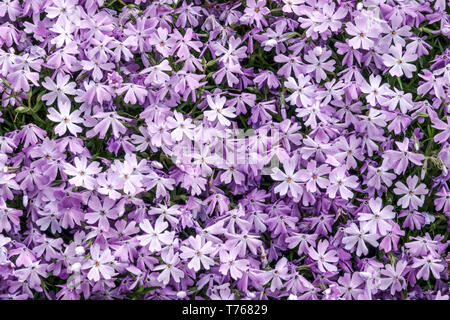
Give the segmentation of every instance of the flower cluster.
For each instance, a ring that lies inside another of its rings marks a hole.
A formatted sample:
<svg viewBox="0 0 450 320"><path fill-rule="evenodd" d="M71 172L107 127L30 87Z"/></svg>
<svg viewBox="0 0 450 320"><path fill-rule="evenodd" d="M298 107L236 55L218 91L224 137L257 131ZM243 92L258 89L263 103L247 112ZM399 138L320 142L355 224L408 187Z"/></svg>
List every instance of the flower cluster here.
<svg viewBox="0 0 450 320"><path fill-rule="evenodd" d="M448 237L450 228L450 17L448 0L258 0L234 1L162 0L0 0L0 271L0 299L449 299Z"/></svg>

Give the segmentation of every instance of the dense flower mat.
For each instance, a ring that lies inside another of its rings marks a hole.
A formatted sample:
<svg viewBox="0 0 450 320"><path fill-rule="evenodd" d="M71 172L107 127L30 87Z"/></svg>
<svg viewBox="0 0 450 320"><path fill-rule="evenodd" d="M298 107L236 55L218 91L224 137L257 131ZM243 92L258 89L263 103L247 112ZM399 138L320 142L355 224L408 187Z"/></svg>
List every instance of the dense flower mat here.
<svg viewBox="0 0 450 320"><path fill-rule="evenodd" d="M449 1L405 0L322 0L244 1L0 0L0 298L10 299L449 299L447 252L450 210L450 120L450 26Z"/></svg>

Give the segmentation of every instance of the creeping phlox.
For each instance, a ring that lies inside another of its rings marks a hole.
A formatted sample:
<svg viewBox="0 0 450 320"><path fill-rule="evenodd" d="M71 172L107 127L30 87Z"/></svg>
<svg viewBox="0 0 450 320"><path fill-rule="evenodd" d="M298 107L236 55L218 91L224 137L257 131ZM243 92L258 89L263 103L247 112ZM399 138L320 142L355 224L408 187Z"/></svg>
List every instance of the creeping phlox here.
<svg viewBox="0 0 450 320"><path fill-rule="evenodd" d="M447 251L450 222L450 21L449 0L362 0L250 0L244 1L150 0L0 0L0 299L449 299L449 258Z"/></svg>

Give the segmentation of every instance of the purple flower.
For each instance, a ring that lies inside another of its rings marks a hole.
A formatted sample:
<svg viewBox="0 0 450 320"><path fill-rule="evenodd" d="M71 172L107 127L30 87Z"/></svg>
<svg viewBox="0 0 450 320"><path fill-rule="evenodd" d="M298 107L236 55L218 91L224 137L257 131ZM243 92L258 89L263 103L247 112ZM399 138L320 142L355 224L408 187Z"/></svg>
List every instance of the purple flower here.
<svg viewBox="0 0 450 320"><path fill-rule="evenodd" d="M60 108L64 105L70 105L70 101L66 94L72 95L76 94L75 88L76 84L75 82L70 82L70 76L62 73L58 73L56 77L57 81L56 84L50 77L46 77L44 82L41 84L48 90L52 92L47 93L42 96L42 100L46 102L47 105L51 105L57 98L58 104Z"/></svg>
<svg viewBox="0 0 450 320"><path fill-rule="evenodd" d="M229 250L225 249L220 249L219 253L221 264L219 271L224 275L230 274L233 279L238 279L242 276L244 271L248 268L249 261L246 259L236 259L239 253L239 249L235 247Z"/></svg>
<svg viewBox="0 0 450 320"><path fill-rule="evenodd" d="M64 135L67 129L68 129L70 133L76 136L81 132L82 132L82 128L75 124L83 123L84 121L80 116L81 111L77 110L71 113L70 111L71 107L69 103L63 102L59 105L60 112L56 111L54 108L50 108L49 111L48 118L52 121L60 123L55 127L55 131L59 136Z"/></svg>
<svg viewBox="0 0 450 320"><path fill-rule="evenodd" d="M320 53L316 55L316 50L310 50L304 58L308 63L305 70L308 74L309 73L315 72L315 79L317 83L327 78L325 71L331 72L335 70L334 66L335 62L334 60L328 60L331 56L332 52L329 50L324 50L320 49Z"/></svg>
<svg viewBox="0 0 450 320"><path fill-rule="evenodd" d="M279 290L283 287L283 283L282 280L287 280L289 277L288 270L286 265L288 260L284 257L277 262L277 263L274 269L268 272L266 276L265 277L265 284L269 283L270 282L271 283L270 287L270 291L275 292L275 290Z"/></svg>
<svg viewBox="0 0 450 320"><path fill-rule="evenodd" d="M358 185L357 178L356 176L346 176L346 167L339 167L330 172L329 176L330 180L330 183L327 189L327 192L331 198L335 198L338 191L340 195L343 199L347 199L352 198L354 194L349 188L355 189Z"/></svg>
<svg viewBox="0 0 450 320"><path fill-rule="evenodd" d="M405 235L405 231L401 230L399 225L397 223L391 222L391 230L387 232L386 236L382 239L380 243L379 248L384 250L386 252L390 252L391 250L396 251L397 251L400 238L400 236L404 236Z"/></svg>
<svg viewBox="0 0 450 320"><path fill-rule="evenodd" d="M377 30L369 26L367 22L362 22L362 19L357 19L355 24L351 23L346 24L346 32L350 35L354 37L349 40L349 44L355 49L361 48L367 50L371 48L374 43L373 39L377 37L379 34Z"/></svg>
<svg viewBox="0 0 450 320"><path fill-rule="evenodd" d="M450 31L445 1L327 1L323 0L175 1L135 0L131 6L112 1L54 0L50 1L2 0L0 6L0 232L0 299L235 299L310 300L369 299L449 299L446 269L450 210L449 178L450 160L450 76L448 39Z"/></svg>
<svg viewBox="0 0 450 320"><path fill-rule="evenodd" d="M389 205L383 208L382 207L382 198L377 198L375 199L369 199L369 206L372 212L368 213L364 213L362 212L358 214L358 220L361 221L361 226L368 231L373 234L377 233L382 236L386 235L388 231L391 231L391 227L390 221L395 218L395 214L392 210L395 208L391 205Z"/></svg>
<svg viewBox="0 0 450 320"><path fill-rule="evenodd" d="M246 24L251 24L255 23L260 30L264 24L265 27L268 24L265 18L270 11L266 6L266 0L250 0L246 2L247 6L244 11L244 15L240 17L240 21Z"/></svg>
<svg viewBox="0 0 450 320"><path fill-rule="evenodd" d="M8 232L14 229L16 230L20 223L19 217L23 215L23 211L12 208L8 208L5 202L0 198L0 210L1 214L0 219L0 232L4 230L4 231Z"/></svg>
<svg viewBox="0 0 450 320"><path fill-rule="evenodd" d="M87 158L85 157L80 158L76 157L74 160L74 166L67 163L63 171L68 175L73 177L69 179L69 182L77 186L84 187L91 190L95 187L96 181L93 176L101 172L101 169L98 162L91 162L88 166Z"/></svg>
<svg viewBox="0 0 450 320"><path fill-rule="evenodd" d="M237 116L234 114L235 108L233 107L224 108L225 103L227 99L224 97L216 96L214 102L211 96L207 96L208 105L212 110L205 111L205 115L209 121L214 121L218 118L219 123L226 127L230 126L231 122L227 118L234 118Z"/></svg>
<svg viewBox="0 0 450 320"><path fill-rule="evenodd" d="M116 205L115 201L107 197L103 199L103 205L100 200L100 199L96 197L92 197L89 202L89 207L95 211L86 213L85 217L86 221L90 224L98 223L99 228L104 231L108 231L110 227L109 219L113 219L117 218L118 214L115 207L114 209L112 208Z"/></svg>
<svg viewBox="0 0 450 320"><path fill-rule="evenodd" d="M427 280L429 279L430 271L431 269L431 272L436 279L440 279L440 273L446 268L440 263L442 259L438 259L432 256L433 255L429 255L424 257L418 258L414 258L414 262L411 267L413 268L417 268L421 267L416 276L418 278L416 279L424 278L422 279Z"/></svg>
<svg viewBox="0 0 450 320"><path fill-rule="evenodd" d="M176 267L180 260L178 252L174 255L168 254L164 256L163 254L161 257L164 263L155 267L154 270L157 271L162 270L160 274L158 275L157 280L161 282L165 285L167 285L172 277L175 282L180 282L180 278L184 277L184 272L180 269Z"/></svg>
<svg viewBox="0 0 450 320"><path fill-rule="evenodd" d="M214 260L208 255L215 253L215 250L211 241L205 241L205 238L201 237L198 234L195 238L193 237L188 238L189 246L183 246L180 248L182 252L180 256L183 259L190 259L190 260L187 266L195 271L200 271L201 264L207 271L215 264Z"/></svg>
<svg viewBox="0 0 450 320"><path fill-rule="evenodd" d="M409 161L417 165L422 166L422 162L426 157L421 154L413 153L408 150L409 143L409 139L405 138L403 142L395 142L400 151L389 150L385 153L391 162L391 166L396 174L400 174L405 172L408 165Z"/></svg>
<svg viewBox="0 0 450 320"><path fill-rule="evenodd" d="M367 94L366 99L373 107L377 103L383 105L387 103L387 98L384 96L390 96L391 92L389 88L389 85L385 83L381 85L382 78L378 74L378 76L371 75L369 79L371 84L364 82L361 86L361 91Z"/></svg>
<svg viewBox="0 0 450 320"><path fill-rule="evenodd" d="M346 272L343 276L338 279L338 283L342 286L340 288L342 293L341 297L344 299L349 300L354 299L358 299L361 294L363 293L363 289L359 286L365 281L356 273L351 274Z"/></svg>
<svg viewBox="0 0 450 320"><path fill-rule="evenodd" d="M380 287L383 291L389 288L392 295L398 291L402 291L406 286L406 281L404 277L407 271L408 271L407 267L408 263L404 260L401 260L394 266L390 264L386 264L385 269L382 269L380 273L385 276L380 279Z"/></svg>
<svg viewBox="0 0 450 320"><path fill-rule="evenodd" d="M140 241L140 245L144 246L148 246L148 249L152 252L156 251L159 252L162 248L161 244L166 245L170 244L172 240L172 234L166 230L168 226L167 222L166 222L161 219L157 219L154 228L148 219L144 219L139 225L141 229L146 233L136 238Z"/></svg>
<svg viewBox="0 0 450 320"><path fill-rule="evenodd" d="M298 183L302 181L301 177L301 173L299 171L294 173L296 166L297 162L297 158L292 158L287 160L284 164L285 174L278 168L274 168L271 176L273 180L279 181L283 181L273 190L278 193L282 196L288 193L293 196L291 197L297 198L302 195L303 191L302 186Z"/></svg>
<svg viewBox="0 0 450 320"><path fill-rule="evenodd" d="M82 267L84 269L89 269L87 276L89 280L99 281L101 277L102 278L107 279L111 279L116 273L114 268L109 264L115 259L111 254L110 249L105 249L102 253L100 247L100 246L95 244L90 248L91 259L84 263Z"/></svg>

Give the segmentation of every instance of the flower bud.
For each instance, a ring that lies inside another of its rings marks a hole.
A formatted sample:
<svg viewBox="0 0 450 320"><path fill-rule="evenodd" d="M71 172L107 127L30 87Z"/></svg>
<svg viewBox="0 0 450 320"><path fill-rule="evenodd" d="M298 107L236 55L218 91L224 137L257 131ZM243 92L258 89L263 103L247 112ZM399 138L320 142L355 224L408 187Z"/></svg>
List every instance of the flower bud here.
<svg viewBox="0 0 450 320"><path fill-rule="evenodd" d="M84 254L85 250L83 246L80 246L76 247L75 251L77 255L81 255Z"/></svg>

